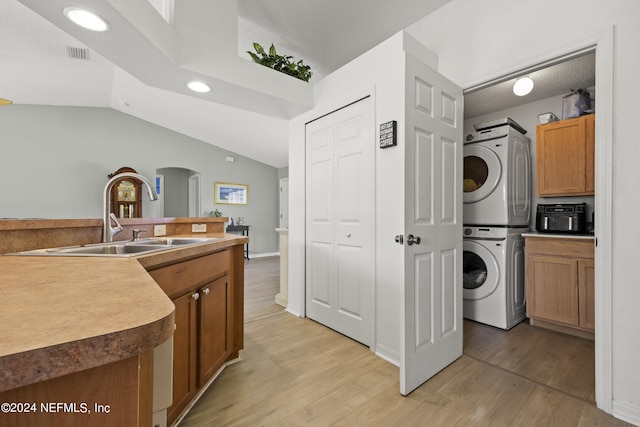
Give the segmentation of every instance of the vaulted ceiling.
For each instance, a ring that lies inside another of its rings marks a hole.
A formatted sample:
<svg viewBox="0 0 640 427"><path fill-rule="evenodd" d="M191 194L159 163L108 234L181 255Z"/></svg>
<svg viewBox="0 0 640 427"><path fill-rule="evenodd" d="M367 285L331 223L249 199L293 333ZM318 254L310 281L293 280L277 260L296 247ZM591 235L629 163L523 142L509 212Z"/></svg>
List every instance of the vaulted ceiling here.
<svg viewBox="0 0 640 427"><path fill-rule="evenodd" d="M0 0L0 98L10 99L16 104L61 105L109 107L276 167L286 166L288 162L288 120L314 106L312 84L402 29L406 28L451 0L306 0L302 6L300 0L229 0L221 3L208 0L177 1L173 26L167 24L146 0L76 0L72 6L84 6L101 14L111 23L111 32L93 33L75 26L65 19L61 10L70 5L67 0ZM314 72L311 82L305 83L252 63L245 51L250 50L254 41L267 46L274 43L279 51L304 60ZM478 92L465 101L473 115L504 99L506 95ZM185 86L186 81L195 78L204 80L214 88L209 94L193 94Z"/></svg>

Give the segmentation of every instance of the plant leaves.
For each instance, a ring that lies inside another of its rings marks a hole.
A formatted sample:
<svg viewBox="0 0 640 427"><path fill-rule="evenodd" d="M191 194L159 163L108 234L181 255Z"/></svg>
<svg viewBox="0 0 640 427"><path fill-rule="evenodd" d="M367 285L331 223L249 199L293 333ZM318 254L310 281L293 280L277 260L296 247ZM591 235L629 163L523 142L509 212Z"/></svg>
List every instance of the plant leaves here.
<svg viewBox="0 0 640 427"><path fill-rule="evenodd" d="M259 54L264 55L265 53L264 49L259 43L255 42L253 44L255 51Z"/></svg>
<svg viewBox="0 0 640 427"><path fill-rule="evenodd" d="M254 62L258 63L260 62L260 58L254 53L250 51L248 51L246 52L250 55Z"/></svg>
<svg viewBox="0 0 640 427"><path fill-rule="evenodd" d="M248 51L247 52L256 63L266 66L275 70L302 80L308 82L313 73L310 70L310 66L304 65L303 60L299 60L296 62L292 55L278 55L275 47L273 43L271 45L268 54L259 43L255 42L253 44L256 53Z"/></svg>

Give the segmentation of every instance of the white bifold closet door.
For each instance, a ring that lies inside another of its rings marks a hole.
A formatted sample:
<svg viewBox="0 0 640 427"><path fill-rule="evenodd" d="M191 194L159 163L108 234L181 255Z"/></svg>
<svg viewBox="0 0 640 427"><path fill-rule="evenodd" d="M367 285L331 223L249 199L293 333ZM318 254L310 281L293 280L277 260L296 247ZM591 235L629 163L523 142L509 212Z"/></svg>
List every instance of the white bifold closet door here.
<svg viewBox="0 0 640 427"><path fill-rule="evenodd" d="M367 97L308 123L306 129L306 310L308 317L366 345L370 345L373 316L374 270L373 183L372 174L374 145L371 118L371 99Z"/></svg>

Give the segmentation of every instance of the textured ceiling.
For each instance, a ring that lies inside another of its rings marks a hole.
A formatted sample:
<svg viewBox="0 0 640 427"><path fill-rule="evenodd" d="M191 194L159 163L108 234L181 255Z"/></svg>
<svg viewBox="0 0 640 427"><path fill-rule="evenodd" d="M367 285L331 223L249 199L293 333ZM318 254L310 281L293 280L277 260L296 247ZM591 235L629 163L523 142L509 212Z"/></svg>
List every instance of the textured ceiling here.
<svg viewBox="0 0 640 427"><path fill-rule="evenodd" d="M569 93L573 89L591 87L595 85L595 53L593 52L538 70L526 73L534 82L534 87L531 93L525 96L516 96L512 89L515 82L519 76L513 76L509 79L486 88L465 94L465 109L464 114L466 119L552 97Z"/></svg>

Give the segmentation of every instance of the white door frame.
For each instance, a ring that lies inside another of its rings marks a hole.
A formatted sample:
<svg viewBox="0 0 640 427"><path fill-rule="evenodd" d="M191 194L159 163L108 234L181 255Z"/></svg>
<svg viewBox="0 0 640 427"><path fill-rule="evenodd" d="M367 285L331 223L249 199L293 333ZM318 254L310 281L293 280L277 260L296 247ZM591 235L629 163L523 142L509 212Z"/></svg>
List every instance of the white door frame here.
<svg viewBox="0 0 640 427"><path fill-rule="evenodd" d="M598 94L596 118L595 163L595 235L596 239L595 262L595 360L596 406L608 413L612 413L614 404L612 388L613 370L612 337L613 333L612 304L612 240L613 232L612 209L613 179L613 76L614 31L613 27L609 26L589 34L570 43L554 47L532 58L523 65L519 64L509 70L498 75L489 76L465 89L466 92L488 86L510 75L518 74L528 69L538 68L542 64L555 62L558 58L569 58L580 52L596 49L596 86Z"/></svg>
<svg viewBox="0 0 640 427"><path fill-rule="evenodd" d="M288 228L289 220L289 208L288 204L289 198L289 177L285 178L281 178L279 184L280 189L279 196L280 213L279 224L279 228Z"/></svg>
<svg viewBox="0 0 640 427"><path fill-rule="evenodd" d="M202 216L201 209L201 191L200 186L201 176L198 172L198 174L190 175L188 181L189 185L188 204L189 217L198 217Z"/></svg>

